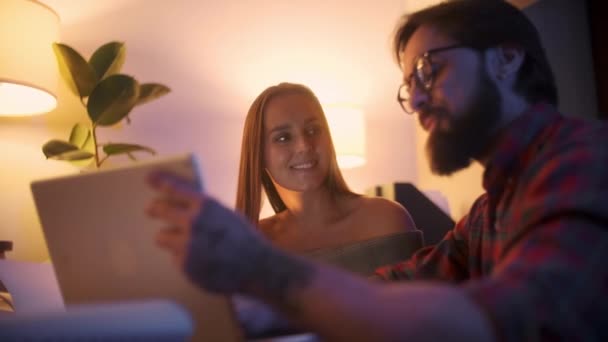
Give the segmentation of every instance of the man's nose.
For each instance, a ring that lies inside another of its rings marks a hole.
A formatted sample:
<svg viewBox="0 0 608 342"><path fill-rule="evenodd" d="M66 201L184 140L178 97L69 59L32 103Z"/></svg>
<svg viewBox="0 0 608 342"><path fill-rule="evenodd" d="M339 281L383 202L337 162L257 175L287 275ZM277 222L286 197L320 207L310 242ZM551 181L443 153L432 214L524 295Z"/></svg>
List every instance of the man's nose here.
<svg viewBox="0 0 608 342"><path fill-rule="evenodd" d="M411 92L409 102L410 100L410 106L413 112L415 113L419 112L422 108L425 108L428 104L430 97L429 93L419 85L417 84L413 88Z"/></svg>

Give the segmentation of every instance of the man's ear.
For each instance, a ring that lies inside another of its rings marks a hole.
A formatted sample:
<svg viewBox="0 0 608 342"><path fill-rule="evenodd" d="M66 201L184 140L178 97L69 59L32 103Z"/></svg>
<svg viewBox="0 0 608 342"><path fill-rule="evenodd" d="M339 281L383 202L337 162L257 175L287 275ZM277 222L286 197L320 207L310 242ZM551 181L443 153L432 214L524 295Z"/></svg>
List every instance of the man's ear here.
<svg viewBox="0 0 608 342"><path fill-rule="evenodd" d="M523 63L525 57L525 53L523 49L516 45L511 45L505 44L492 49L491 50L492 58L491 69L495 77L500 80L511 78L516 76Z"/></svg>

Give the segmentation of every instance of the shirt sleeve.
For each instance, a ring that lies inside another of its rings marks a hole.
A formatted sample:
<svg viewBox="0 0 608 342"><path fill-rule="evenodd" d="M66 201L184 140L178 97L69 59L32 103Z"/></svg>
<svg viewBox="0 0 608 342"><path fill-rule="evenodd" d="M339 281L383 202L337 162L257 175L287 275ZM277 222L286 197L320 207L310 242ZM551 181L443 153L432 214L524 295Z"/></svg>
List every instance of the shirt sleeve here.
<svg viewBox="0 0 608 342"><path fill-rule="evenodd" d="M399 263L378 268L374 274L374 278L387 281L410 280L432 280L445 281L453 283L459 283L469 278L469 242L470 232L481 229L481 223L487 199L483 194L473 205L469 214L459 221L453 229L436 245L423 248L418 251L409 259Z"/></svg>
<svg viewBox="0 0 608 342"><path fill-rule="evenodd" d="M488 315L493 323L497 335L505 341L536 341L540 340L589 341L608 340L608 268L605 263L608 258L608 152L596 144L588 144L584 146L564 146L543 158L539 158L522 177L520 189L516 191L513 200L514 206L510 213L513 233L509 243L505 245L501 259L489 276L466 283L464 289Z"/></svg>
<svg viewBox="0 0 608 342"><path fill-rule="evenodd" d="M534 229L522 243L510 250L491 276L467 283L464 288L482 308L494 323L496 333L506 341L568 340L592 341L608 339L608 330L601 336L593 335L598 333L597 327L608 327L608 268L604 265L608 257L608 233L604 227L599 227L591 218L579 217L556 218Z"/></svg>

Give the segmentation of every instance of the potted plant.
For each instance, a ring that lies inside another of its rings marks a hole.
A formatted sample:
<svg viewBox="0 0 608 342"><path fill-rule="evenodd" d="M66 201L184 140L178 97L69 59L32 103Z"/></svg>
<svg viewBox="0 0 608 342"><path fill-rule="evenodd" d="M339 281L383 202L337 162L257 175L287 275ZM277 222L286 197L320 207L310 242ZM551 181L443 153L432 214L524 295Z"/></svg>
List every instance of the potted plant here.
<svg viewBox="0 0 608 342"><path fill-rule="evenodd" d="M94 161L94 166L97 170L109 157L123 154L135 161L135 153L140 152L155 154L154 150L146 146L137 144L120 142L112 142L102 143L98 141L97 128L113 126L124 120L129 124L131 120L129 116L133 108L156 99L168 93L170 89L165 85L157 83L146 83L140 84L134 77L120 73L125 60L125 45L121 42L110 42L98 48L87 61L75 50L66 44L54 43L53 47L62 79L66 82L72 93L79 97L80 101L85 108L90 121L86 124L76 122L72 127L68 140L53 139L43 145L42 150L47 159L53 159L73 162L80 166L87 165Z"/></svg>

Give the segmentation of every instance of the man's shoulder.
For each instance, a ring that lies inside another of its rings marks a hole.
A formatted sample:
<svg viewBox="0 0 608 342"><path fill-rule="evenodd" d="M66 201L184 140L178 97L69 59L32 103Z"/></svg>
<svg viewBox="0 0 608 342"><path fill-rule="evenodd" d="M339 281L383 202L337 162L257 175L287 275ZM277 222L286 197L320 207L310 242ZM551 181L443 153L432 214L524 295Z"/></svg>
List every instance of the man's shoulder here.
<svg viewBox="0 0 608 342"><path fill-rule="evenodd" d="M549 171L556 171L556 174L580 176L590 174L604 178L608 172L608 128L608 124L598 120L587 120L564 117L557 125L552 134L538 145L536 155L528 167L528 174L533 175L541 175ZM607 173L601 173L593 172L593 170L605 169ZM564 171L568 170L574 173L557 172L560 170Z"/></svg>
<svg viewBox="0 0 608 342"><path fill-rule="evenodd" d="M560 115L558 119L548 124L525 150L524 161L520 166L520 171L532 178L541 173L551 169L551 165L563 167L574 167L580 164L602 164L608 166L608 150L604 147L608 145L608 123L603 121L570 117ZM579 167L580 171L584 171L585 167Z"/></svg>
<svg viewBox="0 0 608 342"><path fill-rule="evenodd" d="M539 145L538 151L525 166L517 178L519 195L523 196L520 202L530 204L522 199L535 199L543 203L546 208L550 204L561 208L570 207L582 207L587 203L595 205L598 200L602 199L608 187L608 126L605 122L593 121L571 118L563 118L557 125L551 135Z"/></svg>
<svg viewBox="0 0 608 342"><path fill-rule="evenodd" d="M608 139L608 122L592 119L583 119L563 116L558 125L547 146L553 149L564 149L570 151L574 149L604 150Z"/></svg>
<svg viewBox="0 0 608 342"><path fill-rule="evenodd" d="M461 219L457 222L457 226L468 226L481 227L485 219L485 215L487 214L488 202L488 193L483 193L474 201L470 208L468 213Z"/></svg>

